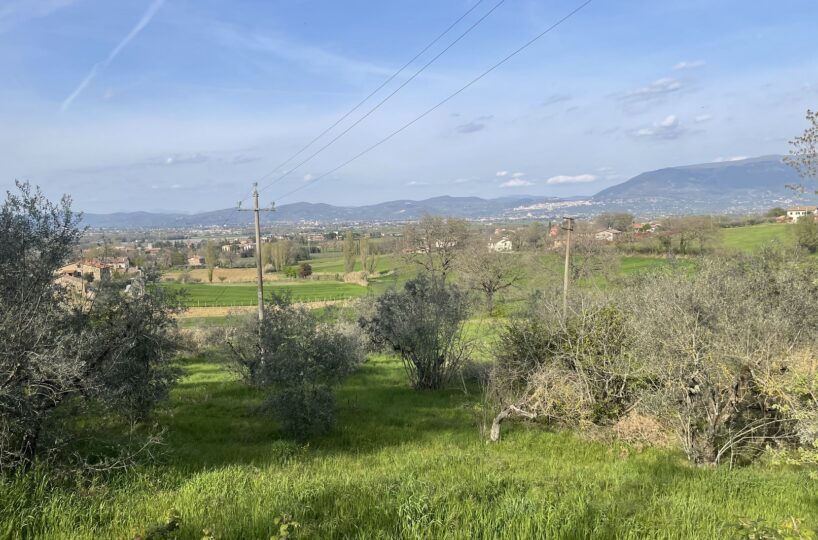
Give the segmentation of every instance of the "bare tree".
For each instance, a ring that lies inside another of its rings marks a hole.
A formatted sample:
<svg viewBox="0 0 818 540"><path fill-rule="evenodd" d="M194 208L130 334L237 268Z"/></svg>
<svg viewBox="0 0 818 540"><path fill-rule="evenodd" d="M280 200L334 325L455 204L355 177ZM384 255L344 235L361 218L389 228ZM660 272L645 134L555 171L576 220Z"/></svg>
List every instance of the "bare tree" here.
<svg viewBox="0 0 818 540"><path fill-rule="evenodd" d="M205 247L205 261L207 269L208 279L209 282L212 283L214 270L217 265L219 261L218 252L215 244L212 240L208 240Z"/></svg>
<svg viewBox="0 0 818 540"><path fill-rule="evenodd" d="M359 250L363 271L369 274L374 274L376 267L376 256L372 251L369 238L366 236L362 236L359 242Z"/></svg>
<svg viewBox="0 0 818 540"><path fill-rule="evenodd" d="M790 141L791 150L789 156L785 157L785 162L796 170L802 178L806 181L810 180L814 181L818 180L818 113L807 109L806 116L809 125L802 134ZM807 193L807 188L802 184L787 186L801 193ZM811 193L818 193L815 189L811 189Z"/></svg>
<svg viewBox="0 0 818 540"><path fill-rule="evenodd" d="M513 253L502 253L490 250L483 242L477 241L465 248L457 261L457 267L463 275L467 284L484 295L486 300L486 307L489 313L493 311L495 299L497 294L518 284L525 277L525 270L522 259Z"/></svg>
<svg viewBox="0 0 818 540"><path fill-rule="evenodd" d="M468 222L458 219L427 215L423 216L418 223L407 225L404 229L404 256L406 260L419 266L426 272L445 278L453 269L455 260L460 251L465 247L470 235Z"/></svg>
<svg viewBox="0 0 818 540"><path fill-rule="evenodd" d="M350 273L354 271L356 259L356 248L354 238L354 234L352 230L345 232L343 245L344 265L344 269L345 273Z"/></svg>

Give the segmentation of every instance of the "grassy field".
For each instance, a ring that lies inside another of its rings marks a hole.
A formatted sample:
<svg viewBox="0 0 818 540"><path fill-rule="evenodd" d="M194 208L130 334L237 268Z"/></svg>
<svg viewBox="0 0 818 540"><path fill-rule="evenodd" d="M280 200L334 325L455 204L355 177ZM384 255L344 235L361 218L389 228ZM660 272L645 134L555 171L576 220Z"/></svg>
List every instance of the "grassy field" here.
<svg viewBox="0 0 818 540"><path fill-rule="evenodd" d="M770 223L743 227L721 229L721 247L729 249L745 251L755 251L765 246L773 246L792 247L794 243L792 225L785 224Z"/></svg>
<svg viewBox="0 0 818 540"><path fill-rule="evenodd" d="M217 538L271 538L274 518L287 514L300 524L297 538L667 538L730 538L733 524L746 517L774 524L791 517L800 518L805 526L818 527L816 483L801 470L759 465L736 470L695 468L675 452L653 450L638 452L625 446L586 441L565 433L509 425L499 444L487 444L479 435L475 411L479 399L461 387L439 392L418 392L408 389L400 362L382 356L371 360L338 391L338 425L333 433L304 445L282 439L274 423L254 413L263 395L236 382L212 356L184 360L185 377L156 417L157 426L167 428L166 454L160 465L144 466L104 482L84 482L60 488L38 477L0 483L0 538L127 538L166 522L168 512L178 516L178 538L199 539L207 529Z"/></svg>
<svg viewBox="0 0 818 540"><path fill-rule="evenodd" d="M167 283L162 285L173 290L186 290L186 304L190 306L239 306L254 305L257 301L257 289L255 285L249 285L236 284L222 285L197 283L189 284ZM317 281L305 280L301 282L273 283L267 283L265 290L267 294L272 291L280 293L289 292L294 302L309 302L346 299L360 297L367 294L367 288L359 285L334 281Z"/></svg>
<svg viewBox="0 0 818 540"><path fill-rule="evenodd" d="M337 256L330 257L323 257L308 261L314 272L323 273L344 273L344 261L343 256ZM377 255L375 272L384 272L395 269L400 266L400 262L394 256L388 255ZM363 269L360 257L356 257L355 271L360 271Z"/></svg>

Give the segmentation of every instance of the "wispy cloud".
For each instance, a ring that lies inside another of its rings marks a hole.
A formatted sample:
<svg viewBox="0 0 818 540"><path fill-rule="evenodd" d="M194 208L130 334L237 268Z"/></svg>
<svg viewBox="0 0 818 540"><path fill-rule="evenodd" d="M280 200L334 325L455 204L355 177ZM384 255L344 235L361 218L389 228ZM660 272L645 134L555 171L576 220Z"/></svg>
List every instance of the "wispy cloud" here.
<svg viewBox="0 0 818 540"><path fill-rule="evenodd" d="M654 81L648 85L630 91L625 94L625 98L631 100L636 100L655 99L679 91L682 87L682 83L676 79L670 78L662 78Z"/></svg>
<svg viewBox="0 0 818 540"><path fill-rule="evenodd" d="M579 175L560 175L551 177L546 180L546 184L553 184L580 183L587 183L596 181L599 178L595 175L589 174L583 174Z"/></svg>
<svg viewBox="0 0 818 540"><path fill-rule="evenodd" d="M748 159L748 156L747 156L739 155L741 156L723 157L718 157L713 160L713 161L717 163L724 162L729 162L740 161Z"/></svg>
<svg viewBox="0 0 818 540"><path fill-rule="evenodd" d="M499 185L502 188L513 188L531 186L535 184L530 181L520 178L514 178Z"/></svg>
<svg viewBox="0 0 818 540"><path fill-rule="evenodd" d="M6 30L26 21L47 16L57 11L76 3L79 0L6 0L5 4L0 6L0 32Z"/></svg>
<svg viewBox="0 0 818 540"><path fill-rule="evenodd" d="M474 133L485 129L486 124L478 122L470 122L456 126L456 130L458 133L465 134Z"/></svg>
<svg viewBox="0 0 818 540"><path fill-rule="evenodd" d="M694 120L697 123L704 123L709 121L713 119L713 116L709 114L702 114L695 117Z"/></svg>
<svg viewBox="0 0 818 540"><path fill-rule="evenodd" d="M318 46L302 44L284 36L264 34L255 32L247 32L245 29L221 23L209 25L211 35L225 46L274 56L282 60L296 65L301 68L308 68L318 71L331 70L338 73L363 73L373 75L390 75L394 72L394 68L378 65L344 56L324 49Z"/></svg>
<svg viewBox="0 0 818 540"><path fill-rule="evenodd" d="M570 95L564 94L552 94L545 99L541 104L541 106L546 107L556 104L568 101L572 99Z"/></svg>
<svg viewBox="0 0 818 540"><path fill-rule="evenodd" d="M504 177L509 175L510 174L509 171L503 170L499 171L497 171L496 174L497 177Z"/></svg>
<svg viewBox="0 0 818 540"><path fill-rule="evenodd" d="M166 0L153 0L137 23L125 37L112 49L104 60L95 64L86 76L75 89L63 102L61 106L62 111L67 110L73 102L84 90L99 73L110 65L122 51L151 21Z"/></svg>
<svg viewBox="0 0 818 540"><path fill-rule="evenodd" d="M631 136L638 139L655 140L676 140L687 132L681 125L678 119L675 115L668 115L664 119L649 126L644 127L631 131Z"/></svg>
<svg viewBox="0 0 818 540"><path fill-rule="evenodd" d="M682 61L673 66L673 70L679 71L680 70L688 70L702 67L707 63L703 60L694 60L692 61Z"/></svg>

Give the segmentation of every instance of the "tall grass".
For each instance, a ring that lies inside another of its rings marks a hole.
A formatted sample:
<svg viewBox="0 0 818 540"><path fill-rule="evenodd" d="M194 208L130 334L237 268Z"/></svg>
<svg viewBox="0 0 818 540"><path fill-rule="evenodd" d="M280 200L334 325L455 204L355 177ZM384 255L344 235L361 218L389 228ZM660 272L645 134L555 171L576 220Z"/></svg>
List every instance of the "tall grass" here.
<svg viewBox="0 0 818 540"><path fill-rule="evenodd" d="M409 390L399 361L379 356L370 361L338 391L338 425L332 434L303 445L282 439L276 426L255 412L262 395L237 383L217 358L201 356L184 361L185 376L169 403L156 414L155 421L168 429L166 453L163 461L103 480L55 480L42 470L23 478L0 481L0 538L125 538L165 523L170 512L179 516L178 538L201 538L205 528L220 538L270 538L275 517L288 515L302 526L297 531L302 538L567 538L590 537L653 538L720 538L730 534L730 525L747 516L773 523L794 515L813 528L818 526L816 482L802 470L760 465L738 470L694 468L675 452L652 450L637 452L623 445L591 442L566 433L510 425L499 444L486 444L477 430L478 395L461 387L431 394Z"/></svg>

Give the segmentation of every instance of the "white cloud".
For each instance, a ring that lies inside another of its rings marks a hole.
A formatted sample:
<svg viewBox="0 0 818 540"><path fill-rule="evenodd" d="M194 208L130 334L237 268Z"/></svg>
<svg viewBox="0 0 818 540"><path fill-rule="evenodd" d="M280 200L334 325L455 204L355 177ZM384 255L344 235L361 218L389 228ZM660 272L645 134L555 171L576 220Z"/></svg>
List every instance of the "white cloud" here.
<svg viewBox="0 0 818 540"><path fill-rule="evenodd" d="M505 182L500 185L501 188L513 188L530 186L534 185L533 182L519 178L515 178Z"/></svg>
<svg viewBox="0 0 818 540"><path fill-rule="evenodd" d="M314 177L312 174L308 173L302 177L302 179L304 182L308 182L312 181Z"/></svg>
<svg viewBox="0 0 818 540"><path fill-rule="evenodd" d="M526 175L522 172L517 172L511 175L513 176L511 177L516 178L520 178Z"/></svg>
<svg viewBox="0 0 818 540"><path fill-rule="evenodd" d="M694 120L697 123L704 123L709 121L713 119L713 116L709 114L703 114L695 117Z"/></svg>
<svg viewBox="0 0 818 540"><path fill-rule="evenodd" d="M546 182L548 184L579 183L583 183L594 182L599 178L595 175L589 174L573 175L560 175L549 178Z"/></svg>
<svg viewBox="0 0 818 540"><path fill-rule="evenodd" d="M696 69L703 66L707 63L703 60L694 60L692 61L682 61L674 65L673 69L677 71L682 70Z"/></svg>
<svg viewBox="0 0 818 540"><path fill-rule="evenodd" d="M677 91L682 88L682 83L675 79L671 78L661 78L644 87L638 88L628 92L625 97L632 100L649 99L657 98Z"/></svg>
<svg viewBox="0 0 818 540"><path fill-rule="evenodd" d="M498 171L496 174L497 177L504 177L508 175L509 173L509 171L503 170L502 171Z"/></svg>
<svg viewBox="0 0 818 540"><path fill-rule="evenodd" d="M73 102L91 82L97 74L111 64L126 46L147 26L164 3L165 0L153 0L153 1L137 23L131 30L109 53L106 59L94 65L91 70L75 89L63 102L61 106L62 111L67 110Z"/></svg>
<svg viewBox="0 0 818 540"><path fill-rule="evenodd" d="M649 126L633 130L630 134L634 137L642 139L667 140L677 139L687 132L681 125L677 117L671 114L665 117L664 119Z"/></svg>
<svg viewBox="0 0 818 540"><path fill-rule="evenodd" d="M743 160L748 159L748 156L738 155L740 156L724 157L718 157L714 159L714 162L728 162L739 161Z"/></svg>

